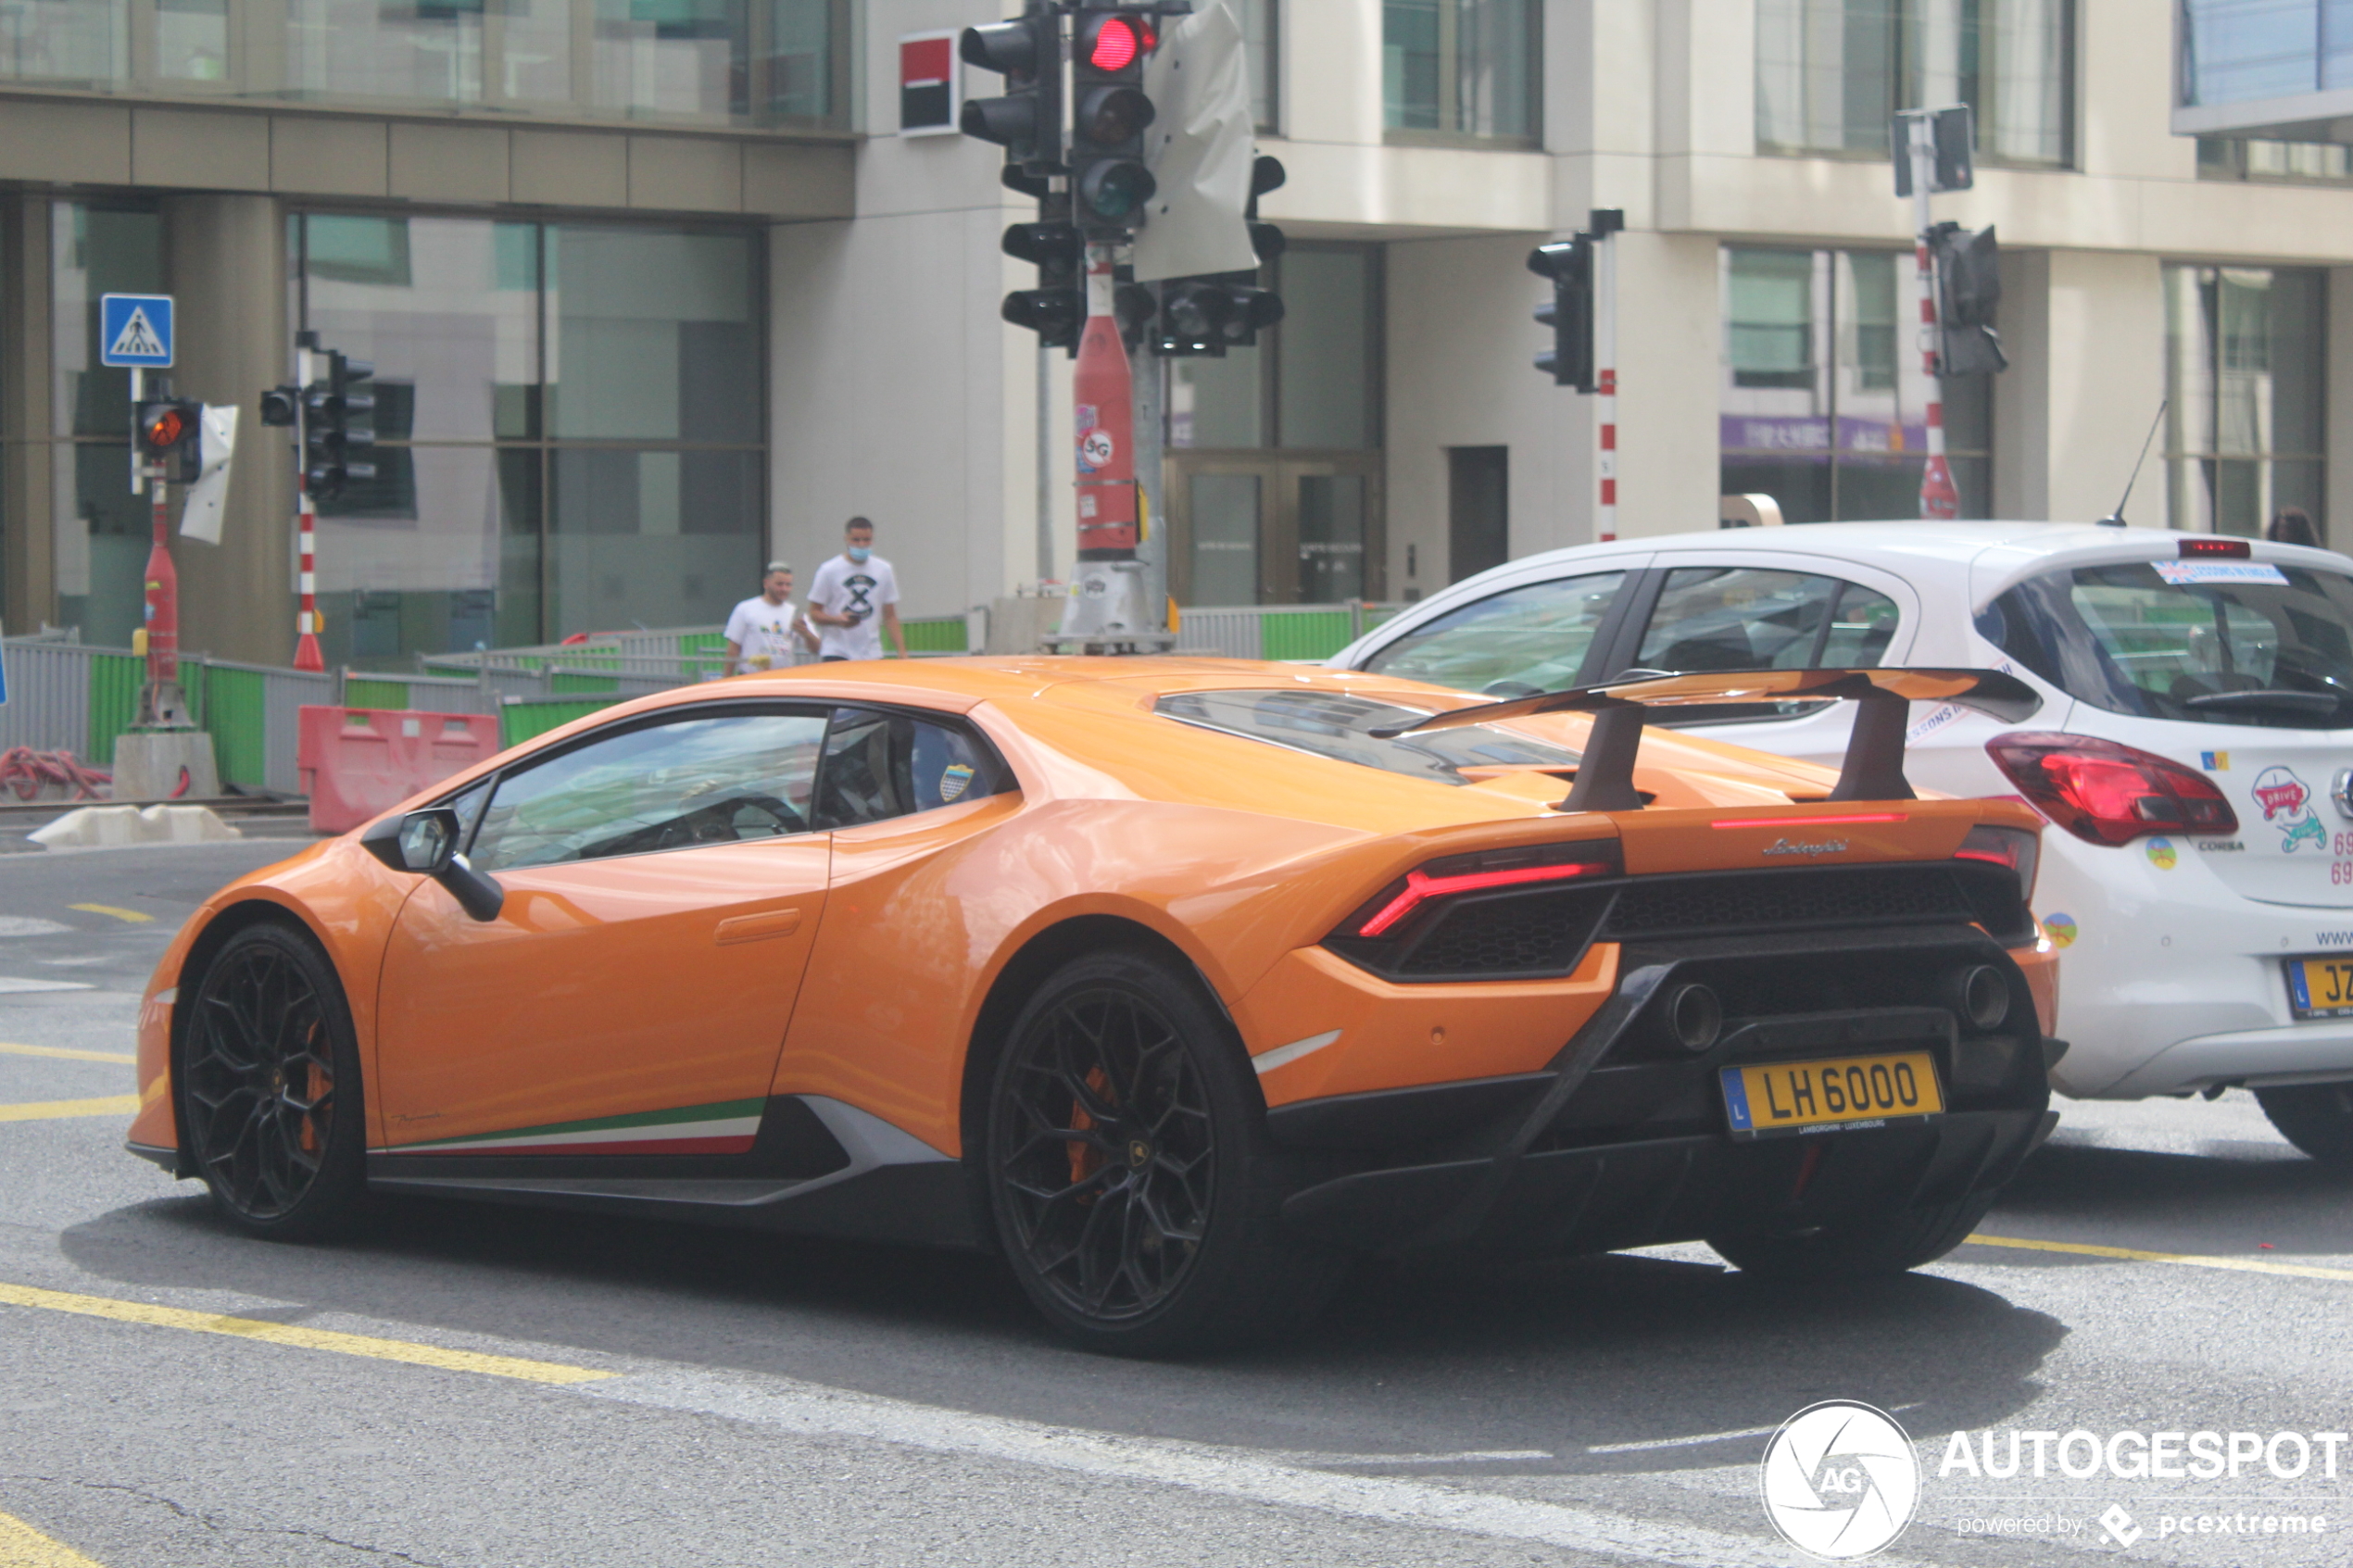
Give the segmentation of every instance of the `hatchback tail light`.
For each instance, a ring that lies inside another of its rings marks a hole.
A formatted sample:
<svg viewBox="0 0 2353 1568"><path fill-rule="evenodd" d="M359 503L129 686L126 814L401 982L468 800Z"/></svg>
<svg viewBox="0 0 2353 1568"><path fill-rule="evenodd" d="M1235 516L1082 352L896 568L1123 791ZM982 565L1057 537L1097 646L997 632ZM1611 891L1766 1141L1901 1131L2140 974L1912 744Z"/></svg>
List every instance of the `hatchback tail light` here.
<svg viewBox="0 0 2353 1568"><path fill-rule="evenodd" d="M2050 733L2011 733L1987 742L1988 753L2027 800L2052 822L2088 842L2114 847L2154 834L2177 833L2228 836L2239 831L2235 812L2219 788L2206 775L2163 757L2108 740Z"/></svg>
<svg viewBox="0 0 2353 1568"><path fill-rule="evenodd" d="M2018 875L2022 897L2032 899L2039 857L2039 835L2032 830L1981 824L1971 829L1955 853L1955 858L1982 861L2007 867Z"/></svg>

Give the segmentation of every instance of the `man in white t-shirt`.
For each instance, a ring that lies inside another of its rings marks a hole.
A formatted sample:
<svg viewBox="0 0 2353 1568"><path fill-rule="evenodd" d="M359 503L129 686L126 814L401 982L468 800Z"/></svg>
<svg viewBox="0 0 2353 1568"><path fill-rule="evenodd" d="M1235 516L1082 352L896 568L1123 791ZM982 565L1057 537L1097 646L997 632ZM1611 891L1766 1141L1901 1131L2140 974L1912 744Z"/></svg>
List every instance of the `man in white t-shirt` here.
<svg viewBox="0 0 2353 1568"><path fill-rule="evenodd" d="M900 596L891 564L872 553L873 524L863 517L853 517L845 527L845 552L828 558L816 570L810 591L807 619L820 629L819 655L822 661L881 659L884 655L881 631L887 629L900 659L908 655L896 608Z"/></svg>
<svg viewBox="0 0 2353 1568"><path fill-rule="evenodd" d="M799 646L814 647L815 637L790 600L794 584L793 570L788 562L778 560L768 562L760 596L739 602L729 617L724 633L729 673L736 673L793 665Z"/></svg>

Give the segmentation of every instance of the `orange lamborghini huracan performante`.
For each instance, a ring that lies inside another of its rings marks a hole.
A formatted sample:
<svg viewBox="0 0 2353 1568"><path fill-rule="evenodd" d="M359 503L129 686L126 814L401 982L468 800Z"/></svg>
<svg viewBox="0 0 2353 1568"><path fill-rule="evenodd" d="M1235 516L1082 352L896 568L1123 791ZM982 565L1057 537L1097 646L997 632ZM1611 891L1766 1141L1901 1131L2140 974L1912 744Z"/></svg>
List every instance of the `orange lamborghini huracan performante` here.
<svg viewBox="0 0 2353 1568"><path fill-rule="evenodd" d="M1957 1246L2046 1129L2054 961L2029 912L2039 819L2016 802L1915 798L1901 768L1911 704L1958 704L2020 720L2036 698L2009 676L1976 670L1773 671L1667 677L1494 702L1384 676L1220 660L1028 658L820 666L713 683L610 708L451 779L427 798L224 888L178 935L142 1010L135 1152L208 1184L223 1217L254 1235L307 1237L337 1223L372 1188L996 1250L1048 1320L1085 1345L1147 1354L1266 1336L1307 1322L1359 1253L1565 1253L1702 1237L1743 1269L1790 1273L1903 1271ZM1642 727L1654 707L1856 702L1841 772Z"/></svg>

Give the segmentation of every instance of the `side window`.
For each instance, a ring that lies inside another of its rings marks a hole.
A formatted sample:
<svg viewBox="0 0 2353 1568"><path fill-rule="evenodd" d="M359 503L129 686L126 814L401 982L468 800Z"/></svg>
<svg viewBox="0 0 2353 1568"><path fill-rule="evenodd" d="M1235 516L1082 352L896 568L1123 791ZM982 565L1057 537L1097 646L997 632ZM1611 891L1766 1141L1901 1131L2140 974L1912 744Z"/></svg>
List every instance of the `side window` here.
<svg viewBox="0 0 2353 1568"><path fill-rule="evenodd" d="M1524 695L1574 686L1588 649L1624 579L1624 572L1613 571L1550 581L1507 590L1456 608L1379 649L1365 665L1368 671L1498 696Z"/></svg>
<svg viewBox="0 0 2353 1568"><path fill-rule="evenodd" d="M846 709L838 711L825 738L824 762L818 782L814 823L822 830L887 820L996 794L1013 787L1011 774L986 744L959 725L896 712Z"/></svg>
<svg viewBox="0 0 2353 1568"><path fill-rule="evenodd" d="M517 869L771 837L809 831L812 785L827 724L823 712L736 712L683 718L595 739L500 779L483 814L471 859L479 871Z"/></svg>
<svg viewBox="0 0 2353 1568"><path fill-rule="evenodd" d="M1745 568L1679 568L1669 572L1635 660L1641 668L1687 673L1772 668L1875 667L1894 636L1900 614L1892 599L1870 589L1828 576Z"/></svg>

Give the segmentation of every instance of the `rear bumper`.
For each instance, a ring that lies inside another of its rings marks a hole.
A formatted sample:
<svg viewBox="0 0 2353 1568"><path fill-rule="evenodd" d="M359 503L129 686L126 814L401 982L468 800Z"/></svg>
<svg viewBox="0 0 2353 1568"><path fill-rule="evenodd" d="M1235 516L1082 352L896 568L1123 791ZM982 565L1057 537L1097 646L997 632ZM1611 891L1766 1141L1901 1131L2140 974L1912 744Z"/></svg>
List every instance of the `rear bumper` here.
<svg viewBox="0 0 2353 1568"><path fill-rule="evenodd" d="M1735 1234L1803 1230L1867 1210L1947 1202L2003 1185L2057 1122L2056 1112L2023 1110L1956 1112L1926 1124L1736 1144L1722 1135L1698 1135L1364 1173L1294 1194L1283 1209L1287 1222L1307 1236L1353 1249L1388 1253L1449 1246L1550 1254L1579 1254Z"/></svg>
<svg viewBox="0 0 2353 1568"><path fill-rule="evenodd" d="M1384 1255L1455 1247L1563 1255L1728 1235L1804 1231L1856 1213L1951 1203L1999 1188L2050 1130L2048 1061L2063 1047L2042 1035L2025 973L1982 931L1951 927L1785 938L1726 938L1627 948L1619 989L1540 1073L1294 1102L1267 1113L1273 1138L1322 1160L1321 1179L1289 1195L1282 1211L1291 1228L1325 1243ZM1719 1069L1737 1062L1811 1060L1917 1047L1934 1054L1949 1109L1932 1119L1735 1140L1717 1085ZM1811 999L1809 1011L1736 1010L1717 1047L1696 1056L1662 1043L1656 1005L1686 979L1715 985L1729 997ZM2014 1006L2000 1033L1964 1031L1924 980L1975 962L2006 965L2013 978ZM1818 1002L1843 975L1875 1005L1823 1010ZM1888 982L1913 973L1925 978L1918 988Z"/></svg>
<svg viewBox="0 0 2353 1568"><path fill-rule="evenodd" d="M2191 1092L2216 1085L2263 1086L2353 1079L2353 1018L2302 1022L2289 1026L2215 1034L2179 1041L2098 1092L2101 1098L2131 1098Z"/></svg>

